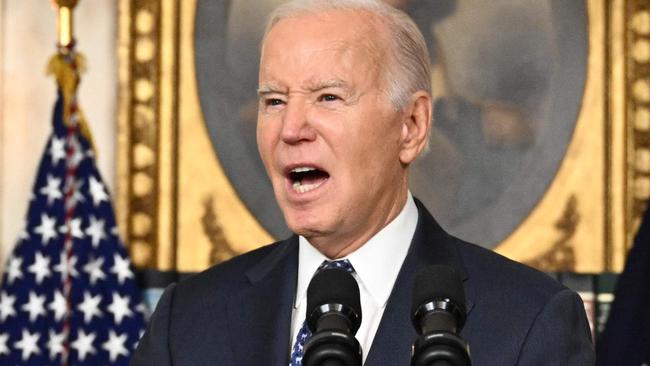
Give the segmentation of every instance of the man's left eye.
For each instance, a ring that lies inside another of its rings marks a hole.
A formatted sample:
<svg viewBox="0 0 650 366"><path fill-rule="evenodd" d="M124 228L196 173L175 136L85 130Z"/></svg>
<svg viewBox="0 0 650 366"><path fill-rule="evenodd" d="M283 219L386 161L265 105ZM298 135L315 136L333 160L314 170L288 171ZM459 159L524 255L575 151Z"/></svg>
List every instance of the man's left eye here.
<svg viewBox="0 0 650 366"><path fill-rule="evenodd" d="M336 101L340 99L338 96L331 94L323 94L325 95L321 95L319 98L320 101L331 102Z"/></svg>

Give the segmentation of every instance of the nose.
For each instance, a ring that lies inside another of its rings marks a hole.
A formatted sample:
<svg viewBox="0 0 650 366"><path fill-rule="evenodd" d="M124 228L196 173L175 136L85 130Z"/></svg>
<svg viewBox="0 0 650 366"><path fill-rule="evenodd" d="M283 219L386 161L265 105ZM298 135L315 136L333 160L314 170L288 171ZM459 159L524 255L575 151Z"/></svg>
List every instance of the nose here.
<svg viewBox="0 0 650 366"><path fill-rule="evenodd" d="M304 142L313 141L316 137L316 132L311 124L307 107L303 101L293 99L288 102L283 116L282 125L281 138L284 143L291 145L298 144Z"/></svg>

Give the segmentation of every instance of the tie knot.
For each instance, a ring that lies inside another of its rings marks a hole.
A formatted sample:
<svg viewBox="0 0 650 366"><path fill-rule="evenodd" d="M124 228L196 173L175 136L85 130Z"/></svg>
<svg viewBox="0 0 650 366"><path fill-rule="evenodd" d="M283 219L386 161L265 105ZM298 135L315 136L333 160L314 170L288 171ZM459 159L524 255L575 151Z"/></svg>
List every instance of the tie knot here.
<svg viewBox="0 0 650 366"><path fill-rule="evenodd" d="M354 273L354 269L349 261L350 260L345 259L344 260L326 261L328 260L323 261L323 263L319 266L318 270L325 269L343 269L350 273Z"/></svg>

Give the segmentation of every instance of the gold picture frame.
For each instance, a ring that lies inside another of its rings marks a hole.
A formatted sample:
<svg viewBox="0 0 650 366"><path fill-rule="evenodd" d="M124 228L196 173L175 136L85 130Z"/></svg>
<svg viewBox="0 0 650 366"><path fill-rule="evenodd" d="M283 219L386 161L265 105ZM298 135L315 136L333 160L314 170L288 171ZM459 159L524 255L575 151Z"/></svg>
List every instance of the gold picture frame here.
<svg viewBox="0 0 650 366"><path fill-rule="evenodd" d="M194 30L197 0L119 0L119 80L117 213L120 226L136 265L142 268L194 272L274 240L243 203L225 172L208 136L199 100L194 59ZM643 0L587 0L588 32L588 54L586 84L573 136L553 181L535 207L515 230L495 248L497 252L547 271L599 272L620 271L650 192L650 2Z"/></svg>

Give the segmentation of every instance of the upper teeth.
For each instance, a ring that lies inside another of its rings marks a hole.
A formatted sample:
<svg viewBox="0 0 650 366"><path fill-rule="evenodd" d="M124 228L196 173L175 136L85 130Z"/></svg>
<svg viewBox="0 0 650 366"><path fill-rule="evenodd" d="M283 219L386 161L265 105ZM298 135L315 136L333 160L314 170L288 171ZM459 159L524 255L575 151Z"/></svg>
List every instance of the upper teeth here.
<svg viewBox="0 0 650 366"><path fill-rule="evenodd" d="M300 193L304 193L312 190L317 188L322 185L324 181L319 181L309 184L304 184L302 180L299 179L293 182L292 187L296 192ZM291 170L291 173L297 173L308 172L317 170L316 168L310 167L296 167Z"/></svg>
<svg viewBox="0 0 650 366"><path fill-rule="evenodd" d="M294 173L306 172L316 170L315 168L309 167L299 167L292 169L291 172Z"/></svg>

